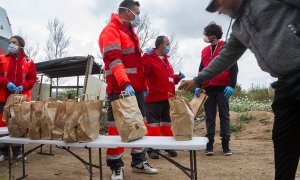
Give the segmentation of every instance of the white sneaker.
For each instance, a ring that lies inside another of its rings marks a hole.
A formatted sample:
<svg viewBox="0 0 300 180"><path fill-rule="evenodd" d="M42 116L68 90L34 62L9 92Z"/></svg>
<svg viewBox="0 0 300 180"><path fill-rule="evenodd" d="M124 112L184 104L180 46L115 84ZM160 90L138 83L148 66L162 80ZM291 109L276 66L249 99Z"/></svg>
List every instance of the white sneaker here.
<svg viewBox="0 0 300 180"><path fill-rule="evenodd" d="M140 173L153 174L157 174L158 172L158 170L150 166L147 161L145 161L132 167L133 172Z"/></svg>
<svg viewBox="0 0 300 180"><path fill-rule="evenodd" d="M118 168L112 171L111 180L123 180L123 170L121 166L120 168Z"/></svg>
<svg viewBox="0 0 300 180"><path fill-rule="evenodd" d="M15 157L13 158L16 159L22 159L22 154L20 154ZM26 160L26 156L25 155L24 160Z"/></svg>
<svg viewBox="0 0 300 180"><path fill-rule="evenodd" d="M0 162L5 161L9 158L8 157L3 155L0 155Z"/></svg>

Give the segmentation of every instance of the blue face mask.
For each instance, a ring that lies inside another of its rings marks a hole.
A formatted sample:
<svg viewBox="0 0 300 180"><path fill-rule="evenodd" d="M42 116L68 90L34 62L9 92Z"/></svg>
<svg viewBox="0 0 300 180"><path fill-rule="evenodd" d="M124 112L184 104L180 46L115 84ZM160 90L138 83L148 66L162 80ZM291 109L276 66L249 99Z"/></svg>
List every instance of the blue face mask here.
<svg viewBox="0 0 300 180"><path fill-rule="evenodd" d="M140 16L135 14L131 9L124 7L118 7L120 8L127 9L136 17L134 19L130 21L124 20L122 21L126 21L131 23L133 27L138 27L140 25L141 21Z"/></svg>
<svg viewBox="0 0 300 180"><path fill-rule="evenodd" d="M164 55L165 55L169 54L170 50L170 45L169 45L165 46L165 47L162 53Z"/></svg>
<svg viewBox="0 0 300 180"><path fill-rule="evenodd" d="M8 52L10 53L14 53L14 54L18 53L19 48L20 47L12 43L8 46Z"/></svg>

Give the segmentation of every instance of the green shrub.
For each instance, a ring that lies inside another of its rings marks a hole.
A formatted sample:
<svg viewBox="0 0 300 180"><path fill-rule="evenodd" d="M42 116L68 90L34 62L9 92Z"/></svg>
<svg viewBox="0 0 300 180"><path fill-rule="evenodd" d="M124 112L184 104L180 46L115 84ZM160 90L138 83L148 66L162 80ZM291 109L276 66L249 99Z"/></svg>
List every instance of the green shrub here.
<svg viewBox="0 0 300 180"><path fill-rule="evenodd" d="M244 113L239 116L239 120L242 122L249 123L253 118L253 116L249 113Z"/></svg>
<svg viewBox="0 0 300 180"><path fill-rule="evenodd" d="M257 111L263 111L272 112L271 105L272 101L271 100L261 101L256 101L252 100L247 97L243 98L231 98L230 101L230 110L236 112L240 112Z"/></svg>
<svg viewBox="0 0 300 180"><path fill-rule="evenodd" d="M179 96L183 96L184 97L190 101L192 100L194 96L191 92L185 91L176 91L176 95Z"/></svg>
<svg viewBox="0 0 300 180"><path fill-rule="evenodd" d="M230 123L230 128L231 132L236 133L241 131L242 129L242 124L239 122L235 122L237 123Z"/></svg>

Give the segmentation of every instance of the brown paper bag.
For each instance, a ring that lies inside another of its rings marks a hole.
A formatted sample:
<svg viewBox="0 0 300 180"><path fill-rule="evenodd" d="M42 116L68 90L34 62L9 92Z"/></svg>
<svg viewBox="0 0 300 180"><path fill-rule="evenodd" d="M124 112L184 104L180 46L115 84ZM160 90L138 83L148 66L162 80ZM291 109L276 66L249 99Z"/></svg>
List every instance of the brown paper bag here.
<svg viewBox="0 0 300 180"><path fill-rule="evenodd" d="M66 119L66 103L64 102L59 102L58 105L55 116L54 121L52 132L52 139L55 140L63 140L64 130Z"/></svg>
<svg viewBox="0 0 300 180"><path fill-rule="evenodd" d="M78 137L77 133L78 123L77 125L78 120L82 114L80 110L78 108L78 102L74 101L67 101L66 103L65 101L66 109L66 120L64 128L64 131L63 140L68 143L69 142L76 142L78 141Z"/></svg>
<svg viewBox="0 0 300 180"><path fill-rule="evenodd" d="M41 120L41 139L47 140L51 140L52 138L52 130L55 116L58 105L58 103L57 101L53 101L49 100L51 101L46 101L46 102L43 109L45 115Z"/></svg>
<svg viewBox="0 0 300 180"><path fill-rule="evenodd" d="M42 119L46 117L46 113L44 107L46 101L36 101L32 103L32 118L29 126L29 130L28 137L33 140L37 140L41 139L41 123Z"/></svg>
<svg viewBox="0 0 300 180"><path fill-rule="evenodd" d="M2 119L4 122L8 122L8 121L10 117L10 109L9 109L11 105L15 104L19 104L23 102L24 101L26 101L26 95L22 94L13 94L9 95L6 101L3 111L3 115Z"/></svg>
<svg viewBox="0 0 300 180"><path fill-rule="evenodd" d="M193 135L194 123L194 115L188 102L184 97L174 97L169 99L170 108L171 124L171 128L173 133L176 140L181 141L191 140Z"/></svg>
<svg viewBox="0 0 300 180"><path fill-rule="evenodd" d="M147 134L147 130L143 121L143 118L138 106L138 104L135 96L130 96L128 97L127 97L116 100L111 102L114 117L116 124L117 129L121 137L123 143L124 142L128 142L140 139Z"/></svg>
<svg viewBox="0 0 300 180"><path fill-rule="evenodd" d="M12 137L27 137L27 136L29 129L29 125L31 118L31 102L24 102L20 104L18 104L10 105L10 117L8 126L9 134Z"/></svg>
<svg viewBox="0 0 300 180"><path fill-rule="evenodd" d="M192 111L196 118L197 115L199 115L201 109L208 98L208 97L205 93L205 91L203 91L200 95L200 97L198 97L194 96L194 97L189 104L190 104Z"/></svg>
<svg viewBox="0 0 300 180"><path fill-rule="evenodd" d="M96 100L94 101L88 100L90 101L84 101L78 102L78 110L80 115L78 118L78 124L77 129L78 141L81 142L90 142L94 140L99 136L100 126L100 116L103 104L103 101Z"/></svg>

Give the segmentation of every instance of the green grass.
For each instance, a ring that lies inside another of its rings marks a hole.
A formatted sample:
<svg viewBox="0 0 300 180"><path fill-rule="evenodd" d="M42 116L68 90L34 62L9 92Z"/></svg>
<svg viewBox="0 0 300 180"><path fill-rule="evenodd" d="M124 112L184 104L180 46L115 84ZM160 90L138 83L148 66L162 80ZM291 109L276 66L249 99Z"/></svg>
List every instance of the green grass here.
<svg viewBox="0 0 300 180"><path fill-rule="evenodd" d="M253 118L253 116L249 113L244 113L240 115L239 118L240 121L245 123L249 123Z"/></svg>
<svg viewBox="0 0 300 180"><path fill-rule="evenodd" d="M237 123L230 123L230 128L231 132L236 133L241 131L242 129L242 124L239 122L235 122Z"/></svg>

